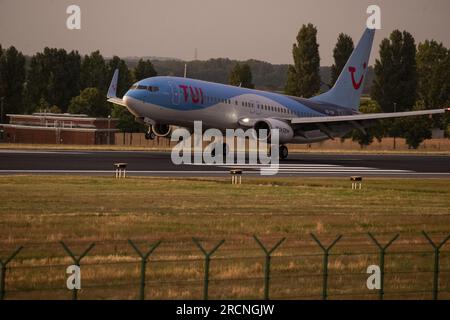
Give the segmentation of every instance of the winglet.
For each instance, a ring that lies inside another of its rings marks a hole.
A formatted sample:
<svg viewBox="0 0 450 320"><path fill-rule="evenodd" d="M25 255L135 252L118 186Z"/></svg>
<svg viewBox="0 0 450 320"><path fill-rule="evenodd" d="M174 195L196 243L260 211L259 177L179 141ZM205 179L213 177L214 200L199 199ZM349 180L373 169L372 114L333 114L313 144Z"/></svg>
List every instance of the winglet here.
<svg viewBox="0 0 450 320"><path fill-rule="evenodd" d="M115 69L112 80L111 81L107 94L107 98L116 98L117 96L116 94L117 90L118 78L119 70L117 69Z"/></svg>

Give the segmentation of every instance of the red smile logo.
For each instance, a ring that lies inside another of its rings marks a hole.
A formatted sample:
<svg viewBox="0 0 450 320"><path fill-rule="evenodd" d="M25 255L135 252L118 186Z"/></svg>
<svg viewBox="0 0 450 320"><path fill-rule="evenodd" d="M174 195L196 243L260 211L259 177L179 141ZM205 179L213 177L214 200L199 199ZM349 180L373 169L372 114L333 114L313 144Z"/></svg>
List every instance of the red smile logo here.
<svg viewBox="0 0 450 320"><path fill-rule="evenodd" d="M348 69L351 75L352 83L353 86L355 90L358 90L363 82L364 76L363 74L358 82L356 82L355 77L356 68L351 66ZM367 65L365 62L363 65L363 69L365 70L367 66Z"/></svg>

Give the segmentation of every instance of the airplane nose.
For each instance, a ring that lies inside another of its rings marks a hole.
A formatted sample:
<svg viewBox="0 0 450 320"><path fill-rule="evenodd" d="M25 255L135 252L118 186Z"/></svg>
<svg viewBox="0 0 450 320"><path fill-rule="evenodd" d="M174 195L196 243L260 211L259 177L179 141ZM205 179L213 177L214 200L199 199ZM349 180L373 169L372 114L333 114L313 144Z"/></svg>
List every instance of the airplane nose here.
<svg viewBox="0 0 450 320"><path fill-rule="evenodd" d="M129 106L130 104L130 98L128 94L129 90L127 93L126 92L122 99L124 101L125 105Z"/></svg>
<svg viewBox="0 0 450 320"><path fill-rule="evenodd" d="M145 90L141 90L129 89L125 94L123 98L125 101L125 97L127 97L128 100L133 100L133 99L137 100L144 101L146 97L145 94Z"/></svg>

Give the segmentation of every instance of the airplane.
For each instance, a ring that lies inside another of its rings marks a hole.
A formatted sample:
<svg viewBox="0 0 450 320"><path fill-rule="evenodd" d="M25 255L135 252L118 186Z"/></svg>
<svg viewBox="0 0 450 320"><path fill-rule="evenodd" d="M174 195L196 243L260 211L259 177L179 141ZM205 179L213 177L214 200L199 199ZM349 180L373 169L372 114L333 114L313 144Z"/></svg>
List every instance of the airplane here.
<svg viewBox="0 0 450 320"><path fill-rule="evenodd" d="M378 120L383 119L436 114L444 113L450 109L441 109L388 113L377 113L365 114L358 112L375 31L374 29L366 29L331 90L308 99L269 92L179 77L165 76L157 76L141 80L132 85L122 98L116 97L118 70L115 70L107 95L107 101L126 107L135 116L135 120L150 126L145 138L154 140L155 136L169 137L174 127L184 127L191 131L195 121L202 121L203 128L216 128L224 132L228 129L244 129L254 128L258 133L260 129L266 129L269 134L265 138L270 139L270 129L279 129L279 159L286 159L288 155L287 143L308 144L341 137L353 130L357 129L366 134L366 128L374 125Z"/></svg>

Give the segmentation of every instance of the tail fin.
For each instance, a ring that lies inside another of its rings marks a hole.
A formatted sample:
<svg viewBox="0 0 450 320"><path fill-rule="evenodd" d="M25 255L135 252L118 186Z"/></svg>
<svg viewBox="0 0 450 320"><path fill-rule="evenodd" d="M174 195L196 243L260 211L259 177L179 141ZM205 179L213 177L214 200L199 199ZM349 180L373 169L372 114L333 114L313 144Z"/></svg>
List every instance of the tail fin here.
<svg viewBox="0 0 450 320"><path fill-rule="evenodd" d="M334 86L329 91L310 99L314 101L330 103L340 106L357 110L360 104L360 97L364 86L364 82L368 66L369 59L375 32L375 29L366 29L356 47L352 53L344 68L338 78Z"/></svg>

